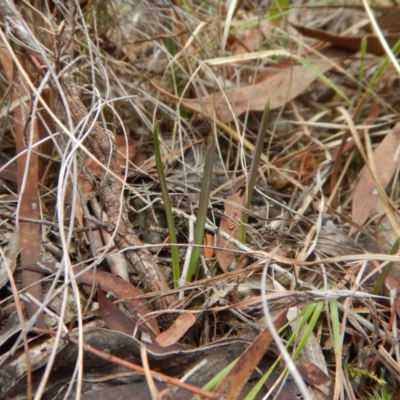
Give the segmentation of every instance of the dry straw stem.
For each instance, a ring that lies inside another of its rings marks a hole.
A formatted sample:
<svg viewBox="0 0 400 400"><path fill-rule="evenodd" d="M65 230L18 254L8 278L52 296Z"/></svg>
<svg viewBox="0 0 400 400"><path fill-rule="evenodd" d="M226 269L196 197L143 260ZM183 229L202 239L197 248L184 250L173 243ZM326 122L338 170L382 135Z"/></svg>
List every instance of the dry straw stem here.
<svg viewBox="0 0 400 400"><path fill-rule="evenodd" d="M21 15L10 2L3 2L0 6L0 13L6 25L6 32L9 39L20 45L31 63L43 77L50 73L49 85L58 95L66 110L67 115L70 115L74 126L84 124L87 130L85 134L86 138L85 144L92 153L102 165L98 192L106 212L110 231L112 232L117 249L124 250L125 255L140 277L147 291L167 293L169 289L166 280L148 251L134 233L128 217L127 210L123 197L124 186L120 176L120 170L117 160L117 149L114 141L100 125L89 116L83 103L73 90L67 80L54 74L52 62L46 56L43 46L35 40L33 34L25 23ZM169 295L156 300L157 309L167 309L173 299ZM61 126L65 134L71 135L66 127ZM171 316L167 314L163 317L169 320Z"/></svg>

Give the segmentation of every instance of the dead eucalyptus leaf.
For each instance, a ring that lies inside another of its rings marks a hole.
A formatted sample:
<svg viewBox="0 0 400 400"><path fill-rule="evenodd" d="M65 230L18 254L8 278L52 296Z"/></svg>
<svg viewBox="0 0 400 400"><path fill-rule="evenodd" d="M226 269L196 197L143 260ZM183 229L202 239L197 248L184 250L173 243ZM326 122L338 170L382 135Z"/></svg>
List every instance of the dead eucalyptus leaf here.
<svg viewBox="0 0 400 400"><path fill-rule="evenodd" d="M243 214L242 207L244 207L245 199L244 190L240 190L227 198L224 205L225 211L220 223L219 230L225 233L234 239L238 238L240 230L240 223ZM227 272L233 261L235 256L234 251L237 247L219 235L218 234L216 246L217 244L216 254L217 260L221 268L225 272Z"/></svg>
<svg viewBox="0 0 400 400"><path fill-rule="evenodd" d="M317 77L316 73L311 69L303 65L287 66L277 73L258 83L250 85L246 85L226 90L222 93L216 93L197 99L183 99L182 104L191 110L214 115L223 122L227 123L247 111L263 111L267 100L270 102L270 110L276 109L283 106L305 91ZM331 69L334 65L330 60L309 60L313 67L323 73Z"/></svg>
<svg viewBox="0 0 400 400"><path fill-rule="evenodd" d="M233 38L234 42L232 46L232 55L244 54L255 51L261 44L265 37L271 34L271 32L277 24L273 21L265 24L262 24L255 29L242 31L239 40L235 37Z"/></svg>
<svg viewBox="0 0 400 400"><path fill-rule="evenodd" d="M378 190L374 179L368 167L365 165L360 179L355 189L352 201L352 220L359 225L363 225L371 215L379 210L380 198ZM389 183L400 164L400 160L398 152L400 144L400 121L386 136L374 152L374 159L376 170L382 185L385 189ZM357 230L353 226L348 234L351 235Z"/></svg>
<svg viewBox="0 0 400 400"><path fill-rule="evenodd" d="M193 314L187 313L189 314L184 314L177 318L168 329L157 336L156 341L159 344L164 347L169 346L176 343L194 324L197 321Z"/></svg>
<svg viewBox="0 0 400 400"><path fill-rule="evenodd" d="M318 389L325 397L323 398L329 399L332 394L333 387L332 382L328 375L323 371L316 365L314 363L303 360L301 362L297 362L296 366L300 374L305 382L313 387Z"/></svg>
<svg viewBox="0 0 400 400"><path fill-rule="evenodd" d="M371 34L367 34L359 36L346 36L334 34L318 29L314 29L291 23L291 25L303 35L334 44L348 50L358 51L361 49L361 45L364 39L366 42L366 52L380 56L386 53L378 36ZM400 38L400 32L391 33L384 35L390 47L393 47Z"/></svg>
<svg viewBox="0 0 400 400"><path fill-rule="evenodd" d="M103 319L107 326L112 330L120 332L127 334L131 336L134 332L137 326L137 322L130 318L122 311L106 296L101 288L101 286L99 283L97 292L98 296L99 308Z"/></svg>

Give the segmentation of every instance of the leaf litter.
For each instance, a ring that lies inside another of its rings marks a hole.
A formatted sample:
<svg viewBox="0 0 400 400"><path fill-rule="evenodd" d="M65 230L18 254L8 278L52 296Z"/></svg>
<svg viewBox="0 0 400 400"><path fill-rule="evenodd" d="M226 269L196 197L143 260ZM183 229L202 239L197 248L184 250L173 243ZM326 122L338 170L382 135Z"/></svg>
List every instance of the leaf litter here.
<svg viewBox="0 0 400 400"><path fill-rule="evenodd" d="M41 8L34 18L11 1L0 5L3 20L2 81L0 184L1 295L0 300L0 398L85 398L120 393L123 399L142 392L144 397L161 396L168 384L175 398L190 398L190 393L212 399L223 393L229 398L261 398L270 390L276 398L295 398L300 390L277 367L267 380L264 375L277 359L277 350L270 337L262 303L267 298L270 309L280 311L283 340L296 325L283 311L289 307L299 321L312 305L322 304L322 311L309 336L308 349L326 360L317 360L304 349L296 367L312 398L357 398L382 388L394 394L399 387L397 328L398 300L389 289L398 278L398 254L390 255L396 239L396 214L399 192L397 182L397 150L398 99L391 88L399 84L399 77L388 67L378 84L371 85L381 49L368 41L367 55L347 33L359 29L354 14L367 18L363 11L332 7L287 10L291 24L314 38L301 37L283 18L271 23L266 12L247 2L221 9L177 1L172 8L148 2L122 4L115 1L79 4L68 10L52 2L52 18ZM162 158L175 224L181 268L190 257L197 215L206 206L205 239L194 281L173 290L170 244L150 134L157 121L165 153ZM200 194L207 150L204 141L212 128L216 139L210 198L204 200ZM249 166L254 158L260 159L250 210L245 210L242 189L247 191ZM271 114L264 143L257 143L261 113L269 100ZM394 264L378 297L372 294L380 273L389 262ZM387 36L397 37L391 20L377 9L376 14ZM239 236L244 210L248 214L246 241ZM352 51L325 47L329 40ZM337 301L338 321L330 315L333 302ZM286 341L287 349L294 356L297 344ZM225 369L233 361L240 360L229 373ZM156 373L165 383L151 383ZM375 195L377 176L382 189ZM15 234L22 240L15 251ZM338 331L343 335L340 343L334 340ZM384 208L375 200L384 195ZM375 121L367 121L373 107ZM268 265L266 282L260 277ZM348 350L346 362L337 361ZM364 131L364 143L355 133ZM41 24L51 35L42 35ZM76 367L77 380L70 379ZM220 18L226 23L220 32Z"/></svg>

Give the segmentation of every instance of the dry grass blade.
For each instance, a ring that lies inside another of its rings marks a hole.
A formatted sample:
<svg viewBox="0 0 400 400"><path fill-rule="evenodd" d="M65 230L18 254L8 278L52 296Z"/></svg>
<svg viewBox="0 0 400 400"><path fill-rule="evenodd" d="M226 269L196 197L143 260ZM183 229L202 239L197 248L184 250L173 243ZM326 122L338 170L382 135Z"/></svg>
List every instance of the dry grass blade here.
<svg viewBox="0 0 400 400"><path fill-rule="evenodd" d="M258 174L259 165L268 125L270 109L269 100L267 100L263 112L262 119L255 146L255 153L251 163L247 185L245 207L249 212L251 208L251 204L253 196L254 189ZM246 234L248 219L249 214L244 212L242 220L243 223L241 227L240 237L240 241L245 244L246 238Z"/></svg>
<svg viewBox="0 0 400 400"><path fill-rule="evenodd" d="M103 128L87 114L86 107L68 83L62 78L49 82L60 97L61 101L65 100L66 115L70 115L75 126L85 125L86 146L91 150L102 166L98 190L107 214L109 229L113 236L117 247L125 251L125 255L142 279L148 291L155 291L168 292L169 288L164 277L149 252L133 231L127 215L127 211L123 195L123 183L120 177L120 168L117 161L117 150L114 142ZM44 75L46 70L52 67L43 55L31 49L38 49L37 43L33 42L27 30L27 26L23 31L23 20L20 14L9 5L3 4L0 8L0 13L8 20L12 19L11 30L14 36L19 39L22 44L30 62L36 67L38 72ZM167 309L172 299L168 296L159 298L156 302L160 310ZM170 320L168 314L163 318ZM135 250L126 250L130 248L135 248Z"/></svg>
<svg viewBox="0 0 400 400"><path fill-rule="evenodd" d="M156 123L153 130L154 151L159 179L162 193L169 232L171 245L172 263L173 277L174 287L177 289L180 278L180 272L179 255L178 251L176 235L175 230L175 225L167 186L163 169L161 153L159 140L158 135L159 133L158 128L158 124Z"/></svg>
<svg viewBox="0 0 400 400"><path fill-rule="evenodd" d="M121 250L125 250L124 254L140 276L149 292L168 292L169 288L163 276L154 260L143 244L137 237L133 231L127 215L127 210L123 196L123 184L119 176L120 172L119 166L117 162L117 154L115 145L104 130L99 124L94 123L91 130L88 133L86 144L104 167L100 176L99 192L107 214L110 233L113 235L116 246ZM72 116L75 123L79 124L86 120L86 110L81 100L72 92L65 82L61 82L63 93L66 99ZM157 305L160 310L167 309L172 300L168 295L157 300ZM168 320L171 318L167 315L164 317ZM136 250L126 250L133 247Z"/></svg>

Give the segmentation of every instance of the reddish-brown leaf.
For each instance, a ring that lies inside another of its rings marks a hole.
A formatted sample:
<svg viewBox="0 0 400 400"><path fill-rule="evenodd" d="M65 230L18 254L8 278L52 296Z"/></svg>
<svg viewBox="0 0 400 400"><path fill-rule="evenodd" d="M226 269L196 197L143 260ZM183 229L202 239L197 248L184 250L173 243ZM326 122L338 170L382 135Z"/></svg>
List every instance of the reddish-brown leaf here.
<svg viewBox="0 0 400 400"><path fill-rule="evenodd" d="M26 88L27 84L22 84L17 82L25 82L24 78L14 74L13 60L8 50L2 45L0 49L0 59L10 87L14 87L12 94L12 100L19 105L13 110L14 118L13 120L17 158L17 177L19 201L19 217L23 219L40 220L39 194L39 159L37 152L30 150L36 148L36 143L40 140L36 115L30 117L31 110L30 93ZM20 252L21 267L30 263L41 260L41 245L40 224L20 220L19 226L21 254ZM43 297L40 273L27 270L22 271L22 283L29 293L41 303ZM26 302L26 307L29 317L33 316L39 307L33 302ZM36 326L43 327L47 326L44 320L44 314L40 313L37 319Z"/></svg>
<svg viewBox="0 0 400 400"><path fill-rule="evenodd" d="M203 243L205 247L204 246L203 253L205 258L212 258L215 254L215 250L213 246L214 241L214 237L212 234L206 233L205 236Z"/></svg>
<svg viewBox="0 0 400 400"><path fill-rule="evenodd" d="M233 55L243 54L254 51L258 48L265 37L268 37L274 27L274 22L266 24L264 24L250 31L246 31L242 32L242 36L239 41L239 39L234 37L234 42L232 52Z"/></svg>
<svg viewBox="0 0 400 400"><path fill-rule="evenodd" d="M240 222L242 219L243 212L241 207L244 207L245 197L243 190L240 190L227 198L224 205L225 211L224 215L220 223L219 229L233 238L237 240L240 230ZM217 244L216 252L217 260L221 268L225 272L227 272L235 257L234 251L237 247L225 239L218 235L216 246Z"/></svg>
<svg viewBox="0 0 400 400"><path fill-rule="evenodd" d="M333 388L332 383L330 379L318 366L313 363L304 360L295 364L305 383L312 386L322 392L326 397L326 398L330 398L331 392Z"/></svg>
<svg viewBox="0 0 400 400"><path fill-rule="evenodd" d="M370 34L359 36L346 36L333 34L319 29L313 29L292 23L290 24L303 35L334 44L348 50L359 51L363 40L366 40L366 48L367 52L377 55L384 55L385 51L379 39L376 35ZM384 35L390 47L393 47L400 38L400 32Z"/></svg>
<svg viewBox="0 0 400 400"><path fill-rule="evenodd" d="M143 325L142 328L147 330L155 335L159 335L159 329L156 317L144 317L152 312L145 301L137 298L143 295L137 288L130 283L111 273L104 271L85 270L85 268L77 265L74 269L75 279L79 282L95 286L100 285L104 291L111 292L119 299L123 300L123 303L136 320L140 320ZM42 261L39 263L34 262L24 268L34 271L46 273L56 273L58 271L53 262L46 262Z"/></svg>
<svg viewBox="0 0 400 400"><path fill-rule="evenodd" d="M80 282L81 282L91 285L99 285L107 292L111 291L118 299L127 299L123 303L126 307L129 310L136 320L141 322L141 328L148 330L144 323L149 324L151 328L150 330L156 334L160 333L156 318L154 316L150 319L144 317L151 312L150 308L146 304L146 303L140 300L133 299L143 294L134 286L130 283L113 274L103 271L96 271L96 274L91 270L82 272L75 278Z"/></svg>
<svg viewBox="0 0 400 400"><path fill-rule="evenodd" d="M170 345L174 344L180 340L183 335L185 335L188 330L196 321L196 320L193 314L188 313L182 315L176 319L170 327L165 331L158 335L156 339L157 343L164 347L170 346Z"/></svg>
<svg viewBox="0 0 400 400"><path fill-rule="evenodd" d="M109 329L120 332L125 333L131 336L134 332L137 327L137 322L130 318L122 311L110 300L106 296L101 288L101 286L99 283L97 292L98 296L99 308L103 319Z"/></svg>

